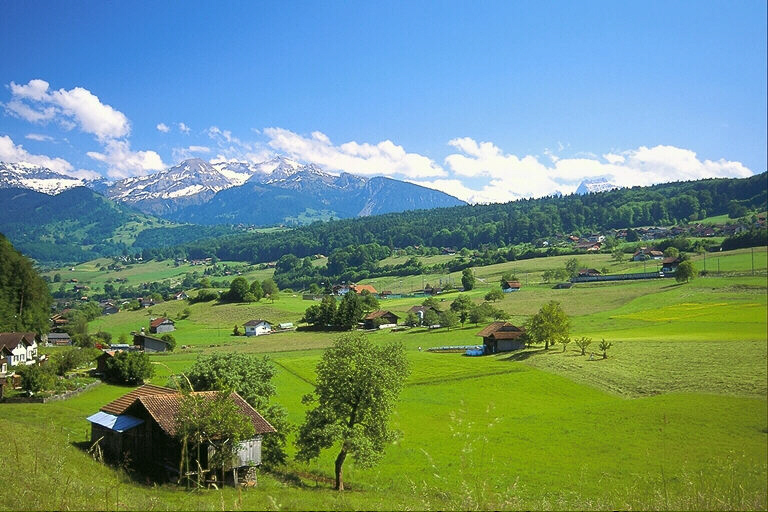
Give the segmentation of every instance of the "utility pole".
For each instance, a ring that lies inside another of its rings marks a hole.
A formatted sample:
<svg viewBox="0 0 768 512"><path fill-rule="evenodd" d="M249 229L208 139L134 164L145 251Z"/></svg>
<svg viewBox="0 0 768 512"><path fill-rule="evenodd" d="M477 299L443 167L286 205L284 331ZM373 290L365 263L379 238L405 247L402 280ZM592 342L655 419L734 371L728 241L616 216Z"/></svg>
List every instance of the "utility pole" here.
<svg viewBox="0 0 768 512"><path fill-rule="evenodd" d="M752 273L753 277L755 275L754 260L754 247L752 247L751 250L751 261Z"/></svg>

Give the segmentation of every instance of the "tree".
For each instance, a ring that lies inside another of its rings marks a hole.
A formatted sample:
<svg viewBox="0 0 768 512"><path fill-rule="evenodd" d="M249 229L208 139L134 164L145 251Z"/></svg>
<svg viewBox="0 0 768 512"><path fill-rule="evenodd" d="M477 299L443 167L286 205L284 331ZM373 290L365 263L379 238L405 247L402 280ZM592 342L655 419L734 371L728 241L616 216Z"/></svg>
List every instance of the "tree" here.
<svg viewBox="0 0 768 512"><path fill-rule="evenodd" d="M341 336L324 353L317 367L317 377L315 391L303 398L304 404L316 404L307 413L296 442L298 450L297 459L307 461L317 458L322 450L340 444L340 450L335 461L335 489L343 490L343 465L348 455L353 456L357 464L362 467L372 466L380 460L386 446L395 440L396 436L388 427L388 421L409 371L403 344L380 345L371 343L363 334L355 333Z"/></svg>
<svg viewBox="0 0 768 512"><path fill-rule="evenodd" d="M423 323L426 326L438 325L440 321L438 314L434 309L428 309L424 312Z"/></svg>
<svg viewBox="0 0 768 512"><path fill-rule="evenodd" d="M570 277L575 276L578 272L580 266L579 262L577 258L571 258L566 261L565 265L565 269Z"/></svg>
<svg viewBox="0 0 768 512"><path fill-rule="evenodd" d="M150 363L148 355L142 352L118 352L111 358L107 359L104 375L106 380L120 384L127 384L131 385L141 383L152 376L154 372L154 368Z"/></svg>
<svg viewBox="0 0 768 512"><path fill-rule="evenodd" d="M283 464L287 457L285 449L288 436L294 427L288 422L286 410L279 405L270 403L276 392L272 379L276 373L275 366L267 356L261 357L247 354L229 353L198 357L187 375L195 391L220 390L234 390L276 428L277 432L264 437L263 442L264 451L263 460L264 464Z"/></svg>
<svg viewBox="0 0 768 512"><path fill-rule="evenodd" d="M174 336L170 334L165 334L161 336L161 339L167 343L170 349L170 352L174 350L176 346L176 341Z"/></svg>
<svg viewBox="0 0 768 512"><path fill-rule="evenodd" d="M53 278L53 282L57 283L61 282L61 274L56 272Z"/></svg>
<svg viewBox="0 0 768 512"><path fill-rule="evenodd" d="M528 320L526 327L526 334L532 343L545 343L545 351L549 346L561 341L569 336L570 322L568 317L562 309L559 302L555 301L551 301L541 307L539 311Z"/></svg>
<svg viewBox="0 0 768 512"><path fill-rule="evenodd" d="M686 283L695 278L696 271L695 267L689 259L688 261L684 261L679 264L675 272L675 280L679 283L686 282Z"/></svg>
<svg viewBox="0 0 768 512"><path fill-rule="evenodd" d="M486 301L492 301L494 302L498 300L503 300L504 298L504 294L502 290L498 289L495 288L488 292L484 297Z"/></svg>
<svg viewBox="0 0 768 512"><path fill-rule="evenodd" d="M345 294L339 304L335 318L335 325L342 330L350 330L357 326L363 315L363 309L362 302L356 293L350 292Z"/></svg>
<svg viewBox="0 0 768 512"><path fill-rule="evenodd" d="M424 306L428 308L432 308L438 311L440 310L439 303L436 298L432 297L428 297L422 302L422 306Z"/></svg>
<svg viewBox="0 0 768 512"><path fill-rule="evenodd" d="M258 280L254 280L251 284L249 289L251 294L253 294L254 300L257 302L261 300L264 296L264 292L261 284Z"/></svg>
<svg viewBox="0 0 768 512"><path fill-rule="evenodd" d="M224 482L224 470L236 455L241 442L253 437L255 432L253 424L240 410L236 403L230 399L230 392L219 392L212 401L203 396L187 393L182 398L176 418L176 437L180 440L182 447L182 465L186 466L181 473L189 473L191 454L198 454L194 459L199 461L201 448L205 448L208 443L215 449L209 452L209 469L221 470L221 477Z"/></svg>
<svg viewBox="0 0 768 512"><path fill-rule="evenodd" d="M241 333L237 324L235 324L233 330L233 336L240 336L241 334Z"/></svg>
<svg viewBox="0 0 768 512"><path fill-rule="evenodd" d="M629 242L636 242L640 240L640 238L636 231L635 232L632 228L627 230L626 241Z"/></svg>
<svg viewBox="0 0 768 512"><path fill-rule="evenodd" d="M22 389L30 393L35 393L51 389L55 386L55 377L49 370L49 368L36 365L31 365L29 366L23 366L20 371L21 377L21 385Z"/></svg>
<svg viewBox="0 0 768 512"><path fill-rule="evenodd" d="M378 310L380 306L377 298L367 290L363 290L360 296L360 300L362 309L364 313L368 313L372 311Z"/></svg>
<svg viewBox="0 0 768 512"><path fill-rule="evenodd" d="M415 326L419 325L419 318L416 314L412 312L408 312L406 316L404 321L405 325L410 326Z"/></svg>
<svg viewBox="0 0 768 512"><path fill-rule="evenodd" d="M476 280L471 268L465 268L462 272L461 280L464 290L467 291L471 290L474 288Z"/></svg>
<svg viewBox="0 0 768 512"><path fill-rule="evenodd" d="M455 327L459 322L459 317L456 313L451 310L447 310L438 314L440 326L450 330L451 327ZM461 315L465 315L465 321L468 314L466 311L462 311Z"/></svg>
<svg viewBox="0 0 768 512"><path fill-rule="evenodd" d="M279 290L277 285L273 279L269 278L263 281L261 286L265 297L269 297L272 302L278 297Z"/></svg>
<svg viewBox="0 0 768 512"><path fill-rule="evenodd" d="M568 338L562 338L560 341L560 342L563 346L563 352L566 352L567 346L572 341L571 338L567 337Z"/></svg>
<svg viewBox="0 0 768 512"><path fill-rule="evenodd" d="M680 250L673 246L668 246L664 251L664 256L668 258L678 258L680 255Z"/></svg>
<svg viewBox="0 0 768 512"><path fill-rule="evenodd" d="M467 312L471 309L474 305L471 299L467 295L461 294L450 304L450 310L456 313Z"/></svg>
<svg viewBox="0 0 768 512"><path fill-rule="evenodd" d="M606 342L604 338L600 343L598 348L602 351L603 356L603 360L607 358L607 350L611 348L612 346L612 342Z"/></svg>
<svg viewBox="0 0 768 512"><path fill-rule="evenodd" d="M250 288L246 279L242 277L237 277L230 282L230 287L228 291L225 295L226 300L233 302L246 302L246 294L249 294Z"/></svg>
<svg viewBox="0 0 768 512"><path fill-rule="evenodd" d="M625 258L625 254L620 248L616 247L611 252L611 256L612 260L618 263L622 262Z"/></svg>
<svg viewBox="0 0 768 512"><path fill-rule="evenodd" d="M580 338L575 340L574 343L575 343L577 347L579 347L581 351L581 355L585 355L586 351L586 350L591 343L592 343L592 338L582 337Z"/></svg>

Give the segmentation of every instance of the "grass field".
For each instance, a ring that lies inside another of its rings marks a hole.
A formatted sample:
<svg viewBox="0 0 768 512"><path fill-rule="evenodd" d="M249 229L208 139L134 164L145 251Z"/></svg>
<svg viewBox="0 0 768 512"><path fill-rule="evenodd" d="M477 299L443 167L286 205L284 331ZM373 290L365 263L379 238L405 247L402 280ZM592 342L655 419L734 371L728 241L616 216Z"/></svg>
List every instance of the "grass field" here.
<svg viewBox="0 0 768 512"><path fill-rule="evenodd" d="M369 335L376 344L397 341L405 344L412 371L391 422L403 434L374 469L363 469L348 461L344 476L350 490L341 494L330 491L333 452L307 465L290 462L285 474L261 474L257 489L189 492L169 486L148 486L93 461L72 443L86 440L86 416L127 390L105 384L68 401L45 404L0 405L0 427L10 441L0 453L0 508L149 509L219 508L466 509L765 509L768 477L768 359L766 253L764 248L754 253L758 275L751 276L751 250L719 254L723 275L702 277L684 285L662 280L577 285L568 290L553 290L550 285L534 283L533 275L565 263L563 257L515 262L474 269L484 281L468 295L479 302L506 269L529 274L530 282L498 303L519 324L548 300L559 300L572 319L572 336L591 336L596 342L583 357L572 344L566 351L536 347L512 354L478 357L425 352L429 346L477 344L480 326L434 330L380 331ZM187 306L192 315L177 323L177 342L190 348L151 358L158 363L154 383L164 385L170 374L187 369L199 354L228 351L269 354L277 367L277 400L287 408L291 421L301 423L305 409L300 398L313 388L315 364L335 333L293 332L253 338L231 336L232 326L253 318L296 322L310 302L284 292L276 303L230 304L167 302L148 310L121 313L96 320L90 328L120 334L147 325L150 315L176 315ZM382 307L401 314L421 299L382 300ZM602 337L614 343L607 360L597 358L597 342ZM583 259L588 266L601 265L602 255ZM25 435L47 440L42 444L22 443ZM48 490L31 494L28 487Z"/></svg>

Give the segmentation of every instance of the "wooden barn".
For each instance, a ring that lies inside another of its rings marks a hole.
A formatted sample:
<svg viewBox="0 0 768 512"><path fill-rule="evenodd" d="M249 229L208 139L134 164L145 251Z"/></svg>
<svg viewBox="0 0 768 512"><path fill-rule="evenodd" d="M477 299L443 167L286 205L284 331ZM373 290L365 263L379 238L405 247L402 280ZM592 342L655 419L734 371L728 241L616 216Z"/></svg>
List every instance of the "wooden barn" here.
<svg viewBox="0 0 768 512"><path fill-rule="evenodd" d="M476 334L482 337L486 355L490 354L521 349L525 347L525 328L515 326L511 323L498 321L492 323Z"/></svg>
<svg viewBox="0 0 768 512"><path fill-rule="evenodd" d="M104 406L97 412L87 418L91 425L91 442L99 444L106 460L128 464L137 469L165 480L177 478L181 460L181 443L176 437L176 418L181 408L182 394L172 389L146 384ZM230 398L237 406L242 414L254 425L255 437L244 442L239 447L238 456L231 469L239 471L261 463L261 443L263 435L275 432L273 427L237 393L231 393ZM217 391L192 393L207 400L216 399ZM203 468L208 467L208 448L200 451L200 463Z"/></svg>
<svg viewBox="0 0 768 512"><path fill-rule="evenodd" d="M146 352L165 352L171 350L171 344L159 338L145 334L144 332L139 333L133 332L133 343L135 347Z"/></svg>
<svg viewBox="0 0 768 512"><path fill-rule="evenodd" d="M399 318L398 316L391 312L386 310L378 310L368 314L364 318L364 325L366 329L375 329L382 325L396 325Z"/></svg>
<svg viewBox="0 0 768 512"><path fill-rule="evenodd" d="M175 322L170 319L161 317L150 320L150 332L154 334L158 334L175 331Z"/></svg>

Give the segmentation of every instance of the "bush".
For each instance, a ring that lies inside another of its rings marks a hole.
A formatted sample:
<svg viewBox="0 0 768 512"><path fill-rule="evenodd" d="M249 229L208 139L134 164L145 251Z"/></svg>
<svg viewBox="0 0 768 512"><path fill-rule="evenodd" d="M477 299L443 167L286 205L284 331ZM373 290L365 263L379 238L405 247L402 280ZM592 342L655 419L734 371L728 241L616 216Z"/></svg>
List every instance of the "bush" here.
<svg viewBox="0 0 768 512"><path fill-rule="evenodd" d="M218 298L218 294L214 291L210 290L202 290L194 297L190 297L189 300L190 303L207 302L215 300Z"/></svg>
<svg viewBox="0 0 768 512"><path fill-rule="evenodd" d="M50 370L45 367L34 365L23 367L19 372L21 375L21 385L24 390L30 393L36 393L42 391L53 389L55 385L56 381L55 377Z"/></svg>
<svg viewBox="0 0 768 512"><path fill-rule="evenodd" d="M167 342L169 345L171 352L175 349L176 345L176 341L173 335L169 334L165 334L161 336L162 340Z"/></svg>
<svg viewBox="0 0 768 512"><path fill-rule="evenodd" d="M153 375L153 368L147 355L142 352L118 352L111 358L107 359L105 371L104 375L106 380L114 383L123 384L139 384Z"/></svg>

